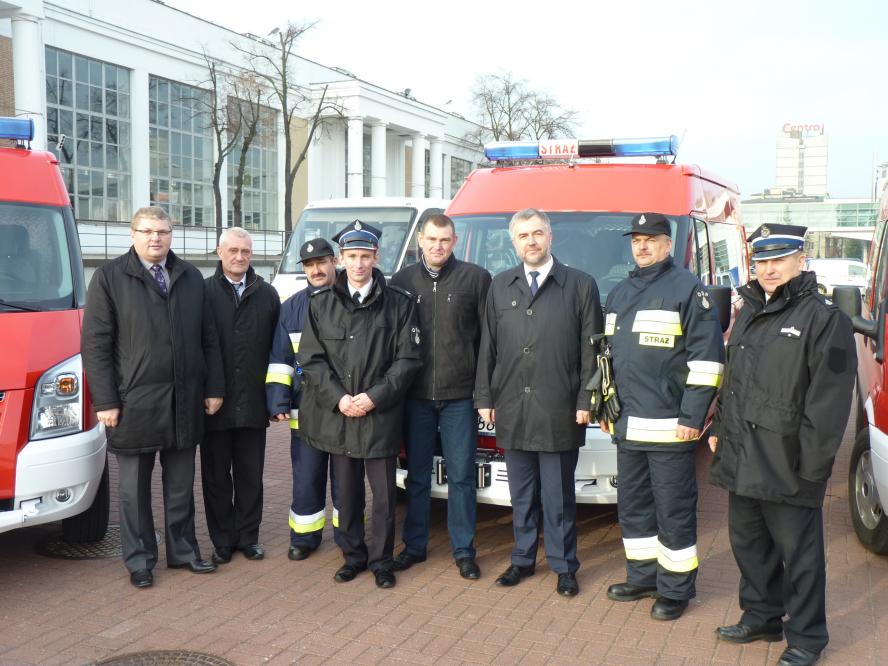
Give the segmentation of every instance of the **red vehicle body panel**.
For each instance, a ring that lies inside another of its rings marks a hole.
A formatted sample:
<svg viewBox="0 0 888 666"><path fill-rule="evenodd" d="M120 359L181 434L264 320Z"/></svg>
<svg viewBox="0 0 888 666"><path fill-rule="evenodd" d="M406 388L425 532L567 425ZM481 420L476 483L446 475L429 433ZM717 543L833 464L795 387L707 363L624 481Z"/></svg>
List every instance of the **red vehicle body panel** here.
<svg viewBox="0 0 888 666"><path fill-rule="evenodd" d="M0 180L0 201L16 202L60 206L70 206L69 199L62 176L56 167L58 161L50 152L30 151L19 149L0 149L2 156L2 166L0 170L3 176ZM54 173L56 178L48 178L49 173Z"/></svg>

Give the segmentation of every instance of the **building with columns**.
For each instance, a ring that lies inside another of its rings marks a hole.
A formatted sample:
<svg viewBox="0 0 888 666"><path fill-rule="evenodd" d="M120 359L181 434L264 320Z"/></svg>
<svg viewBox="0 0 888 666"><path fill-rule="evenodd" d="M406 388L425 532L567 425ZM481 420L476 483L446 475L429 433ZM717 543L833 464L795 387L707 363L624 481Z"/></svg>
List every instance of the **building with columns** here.
<svg viewBox="0 0 888 666"><path fill-rule="evenodd" d="M33 117L37 126L35 145L57 154L80 226L128 222L133 210L148 203L165 206L184 227L212 228L215 212L212 183L216 146L202 110L208 99L206 56L219 63L220 68L235 72L244 62L233 43L247 49L269 48L270 42L250 35L242 35L153 0L57 0L0 0L0 113ZM344 71L297 57L297 86L317 101L323 89L342 111L327 119L308 147L307 158L297 175L292 204L294 221L307 201L324 198L373 196L450 197L483 156L466 138L476 127L461 117L355 77ZM251 230L268 233L283 230L285 154L281 110L267 100L256 138L246 155L241 224ZM228 155L220 178L222 222L229 225L239 150ZM292 133L297 154L306 142L306 129L302 126ZM307 105L302 116L309 117L313 109Z"/></svg>

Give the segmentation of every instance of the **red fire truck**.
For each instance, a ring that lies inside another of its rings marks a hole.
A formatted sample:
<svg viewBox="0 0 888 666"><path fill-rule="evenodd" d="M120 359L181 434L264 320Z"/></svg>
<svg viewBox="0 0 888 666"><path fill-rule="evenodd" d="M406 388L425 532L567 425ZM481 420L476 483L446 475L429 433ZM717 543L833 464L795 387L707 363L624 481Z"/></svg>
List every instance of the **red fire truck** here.
<svg viewBox="0 0 888 666"><path fill-rule="evenodd" d="M85 288L79 242L69 198L54 155L28 149L35 127L30 119L0 118L0 139L10 147L0 147L0 359L0 532L60 520L64 538L69 542L94 541L103 538L108 524L109 492L104 430L98 425L89 399L80 354L80 340L85 294Z"/></svg>

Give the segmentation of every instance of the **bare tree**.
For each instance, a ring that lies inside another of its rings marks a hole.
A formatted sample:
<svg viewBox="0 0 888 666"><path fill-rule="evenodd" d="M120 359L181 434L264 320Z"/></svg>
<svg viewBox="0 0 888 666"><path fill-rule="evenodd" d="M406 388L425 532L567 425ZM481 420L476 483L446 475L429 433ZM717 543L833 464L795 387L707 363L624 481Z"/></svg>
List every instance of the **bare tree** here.
<svg viewBox="0 0 888 666"><path fill-rule="evenodd" d="M527 122L527 132L530 138L539 140L560 138L576 134L578 114L574 111L562 108L548 93L533 93L527 100L525 115Z"/></svg>
<svg viewBox="0 0 888 666"><path fill-rule="evenodd" d="M241 140L238 145L239 153L232 203L232 226L243 226L242 200L246 177L246 162L249 150L257 136L262 118L268 114L262 105L265 94L261 86L252 72L243 72L233 82L233 95L228 96L228 118L235 118L240 131Z"/></svg>
<svg viewBox="0 0 888 666"><path fill-rule="evenodd" d="M246 46L236 46L246 57L254 74L269 91L270 97L276 100L282 113L285 142L285 189L284 193L285 231L292 232L292 201L295 178L306 158L309 145L325 120L331 116L342 117L342 105L328 98L326 86L316 99L310 89L296 84L296 70L299 60L294 51L297 41L305 32L313 27L314 23L299 24L289 23L285 28L273 30L269 37L276 37L276 42L267 45L253 44ZM293 131L302 118L306 118L306 138L302 146L296 146Z"/></svg>

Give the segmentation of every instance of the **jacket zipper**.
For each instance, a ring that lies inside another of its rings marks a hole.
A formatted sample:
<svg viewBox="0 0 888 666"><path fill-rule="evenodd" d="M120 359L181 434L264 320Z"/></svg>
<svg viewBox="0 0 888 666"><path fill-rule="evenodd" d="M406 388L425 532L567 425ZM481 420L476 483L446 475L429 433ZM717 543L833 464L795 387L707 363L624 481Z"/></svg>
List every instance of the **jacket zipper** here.
<svg viewBox="0 0 888 666"><path fill-rule="evenodd" d="M437 358L436 341L437 317L437 281L433 281L433 293L434 295L433 300L434 304L433 309L433 324L432 337L433 343L432 345L434 358ZM436 368L437 364L433 361L433 377L432 398L433 402L436 398Z"/></svg>

